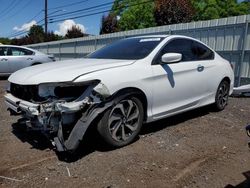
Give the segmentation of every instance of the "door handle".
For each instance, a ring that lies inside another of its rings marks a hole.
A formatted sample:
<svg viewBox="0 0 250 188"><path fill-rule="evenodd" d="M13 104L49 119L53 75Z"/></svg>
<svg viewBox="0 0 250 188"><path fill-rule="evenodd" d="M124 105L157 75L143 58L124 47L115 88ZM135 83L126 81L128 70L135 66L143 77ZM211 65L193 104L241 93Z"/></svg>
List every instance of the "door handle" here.
<svg viewBox="0 0 250 188"><path fill-rule="evenodd" d="M8 61L8 59L4 58L2 58L1 61Z"/></svg>
<svg viewBox="0 0 250 188"><path fill-rule="evenodd" d="M27 60L33 60L33 58L27 58Z"/></svg>
<svg viewBox="0 0 250 188"><path fill-rule="evenodd" d="M198 72L202 72L204 70L204 66L200 65L198 65L197 70Z"/></svg>

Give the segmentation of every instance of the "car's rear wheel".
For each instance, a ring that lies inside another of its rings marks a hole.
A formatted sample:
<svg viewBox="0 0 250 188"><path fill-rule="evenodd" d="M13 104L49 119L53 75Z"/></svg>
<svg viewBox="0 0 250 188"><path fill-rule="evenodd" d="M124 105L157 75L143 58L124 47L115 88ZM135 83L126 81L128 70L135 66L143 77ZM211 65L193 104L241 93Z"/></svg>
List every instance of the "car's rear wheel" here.
<svg viewBox="0 0 250 188"><path fill-rule="evenodd" d="M142 125L143 119L143 107L141 101L135 97L129 97L120 101L115 105L107 111L105 112L103 116L100 120L97 127L99 133L106 143L111 146L116 147L121 147L126 145L132 142L136 137L138 135Z"/></svg>
<svg viewBox="0 0 250 188"><path fill-rule="evenodd" d="M224 109L226 106L228 102L230 86L230 84L227 80L223 80L220 84L218 88L216 93L215 102L214 104L215 110L219 111L224 110Z"/></svg>

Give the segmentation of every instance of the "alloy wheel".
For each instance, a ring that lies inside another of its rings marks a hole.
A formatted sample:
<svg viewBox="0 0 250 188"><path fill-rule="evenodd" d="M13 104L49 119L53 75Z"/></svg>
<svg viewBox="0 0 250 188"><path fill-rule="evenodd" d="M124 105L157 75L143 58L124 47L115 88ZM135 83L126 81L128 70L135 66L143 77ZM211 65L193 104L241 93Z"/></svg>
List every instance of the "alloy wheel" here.
<svg viewBox="0 0 250 188"><path fill-rule="evenodd" d="M220 86L218 92L217 100L218 104L221 108L223 108L227 105L229 94L229 88L227 82L223 82Z"/></svg>
<svg viewBox="0 0 250 188"><path fill-rule="evenodd" d="M114 106L110 113L108 123L109 131L113 139L119 142L125 141L129 139L132 134L138 129L140 117L140 114L138 105L133 101L129 99L128 100L124 100L119 102L116 106Z"/></svg>

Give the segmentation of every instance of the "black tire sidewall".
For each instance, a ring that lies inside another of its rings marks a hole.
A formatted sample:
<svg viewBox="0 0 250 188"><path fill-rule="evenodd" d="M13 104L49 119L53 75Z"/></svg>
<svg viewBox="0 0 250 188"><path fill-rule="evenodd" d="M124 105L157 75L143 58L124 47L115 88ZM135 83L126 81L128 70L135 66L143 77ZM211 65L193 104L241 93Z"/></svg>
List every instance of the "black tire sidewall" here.
<svg viewBox="0 0 250 188"><path fill-rule="evenodd" d="M219 103L219 98L218 100L219 95L219 91L222 85L226 85L228 90L228 96L229 98L230 83L228 81L224 80L219 84L219 85L217 90L215 100L215 105L214 103L215 107L215 108L217 111L221 111L224 110L227 104L225 106L221 106Z"/></svg>
<svg viewBox="0 0 250 188"><path fill-rule="evenodd" d="M109 145L113 147L121 147L129 144L134 141L134 140L138 135L140 131L143 121L143 117L144 111L142 103L138 98L134 97L126 97L118 102L118 103L124 100L128 100L129 99L136 103L137 107L138 105L140 115L139 120L139 124L137 130L125 141L121 141L119 142L113 139L111 135L109 130L108 123L109 117L112 110L112 108L108 109L103 115L100 119L97 126L97 130L100 135L105 142Z"/></svg>

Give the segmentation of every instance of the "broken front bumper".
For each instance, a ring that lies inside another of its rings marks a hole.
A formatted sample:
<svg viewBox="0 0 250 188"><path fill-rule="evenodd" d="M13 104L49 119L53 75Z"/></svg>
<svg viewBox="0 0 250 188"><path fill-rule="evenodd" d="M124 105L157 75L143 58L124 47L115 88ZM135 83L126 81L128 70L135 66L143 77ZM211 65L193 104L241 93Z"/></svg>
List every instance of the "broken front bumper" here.
<svg viewBox="0 0 250 188"><path fill-rule="evenodd" d="M101 97L91 95L85 95L85 97L79 99L79 100L71 102L66 102L61 100L38 104L25 101L16 97L9 93L5 94L5 101L8 108L13 114L17 115L21 115L28 120L26 124L34 130L39 130L46 134L52 135L51 140L53 145L56 146L57 151L75 151L79 145L88 128L93 121L94 120L107 109L115 105L120 101L129 96L138 93L134 92L129 92L121 94L114 95L107 98L99 99L104 96L110 96L105 94L102 88L102 93ZM68 131L66 137L65 134L64 128L72 126L69 133Z"/></svg>
<svg viewBox="0 0 250 188"><path fill-rule="evenodd" d="M23 111L30 114L38 115L38 109L39 105L37 104L32 103L19 99L8 93L4 96L5 98L5 102L9 110L11 110L17 114L21 114L22 110Z"/></svg>
<svg viewBox="0 0 250 188"><path fill-rule="evenodd" d="M8 108L12 115L22 115L26 120L27 118L26 125L34 130L38 130L42 132L51 136L52 134L52 144L55 145L58 151L63 151L68 150L72 151L76 149L91 122L92 122L97 115L105 109L104 107L100 108L98 107L98 103L92 101L87 97L81 101L73 102L58 101L50 102L42 104L37 104L25 101L16 97L9 93L5 94L5 102ZM68 126L73 124L73 127L69 135L65 138L63 131L63 127Z"/></svg>

